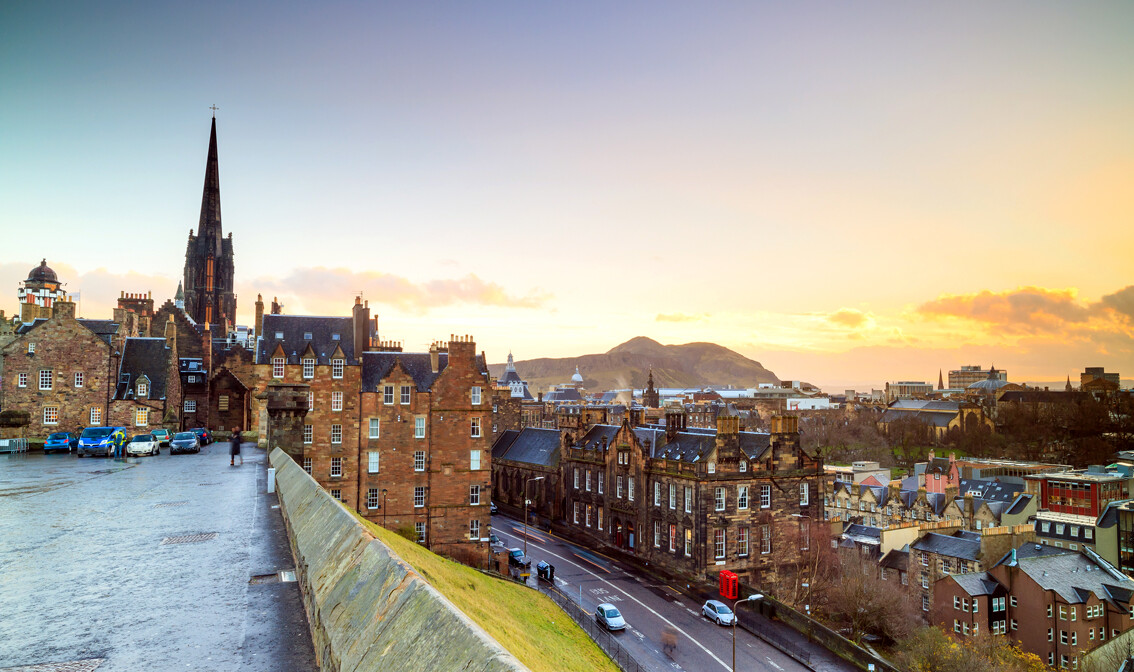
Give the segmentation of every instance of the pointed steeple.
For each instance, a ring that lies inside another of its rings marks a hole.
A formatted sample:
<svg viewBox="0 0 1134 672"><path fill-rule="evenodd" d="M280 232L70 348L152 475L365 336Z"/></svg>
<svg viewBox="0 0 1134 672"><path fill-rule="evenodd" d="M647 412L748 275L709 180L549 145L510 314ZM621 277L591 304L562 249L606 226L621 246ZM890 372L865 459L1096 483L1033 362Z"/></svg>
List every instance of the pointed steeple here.
<svg viewBox="0 0 1134 672"><path fill-rule="evenodd" d="M940 390L944 389L943 378L943 370L939 368L939 375L938 390Z"/></svg>
<svg viewBox="0 0 1134 672"><path fill-rule="evenodd" d="M515 368L513 355L510 350L507 358L507 362L505 372L514 372Z"/></svg>
<svg viewBox="0 0 1134 672"><path fill-rule="evenodd" d="M222 252L222 239L221 212L219 178L219 169L215 115L212 120L199 223L197 236L208 240L209 247L213 248L213 253L219 257Z"/></svg>
<svg viewBox="0 0 1134 672"><path fill-rule="evenodd" d="M1073 390L1069 375L1068 374L1065 389L1066 392L1070 392Z"/></svg>

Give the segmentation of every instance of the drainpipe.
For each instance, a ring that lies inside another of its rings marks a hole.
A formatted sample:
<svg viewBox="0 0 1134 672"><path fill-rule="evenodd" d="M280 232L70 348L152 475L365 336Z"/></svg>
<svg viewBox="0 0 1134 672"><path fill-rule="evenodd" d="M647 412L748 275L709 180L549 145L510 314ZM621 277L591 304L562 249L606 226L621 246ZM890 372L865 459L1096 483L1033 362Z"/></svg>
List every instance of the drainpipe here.
<svg viewBox="0 0 1134 672"><path fill-rule="evenodd" d="M363 480L362 441L363 431L361 423L362 415L362 405L363 395L360 379L359 384L358 400L357 409L358 413L357 428L358 442L356 467L357 475L356 499L355 504L356 511L364 515L361 506L361 494L363 486ZM361 371L362 365L360 360L359 367L361 377Z"/></svg>

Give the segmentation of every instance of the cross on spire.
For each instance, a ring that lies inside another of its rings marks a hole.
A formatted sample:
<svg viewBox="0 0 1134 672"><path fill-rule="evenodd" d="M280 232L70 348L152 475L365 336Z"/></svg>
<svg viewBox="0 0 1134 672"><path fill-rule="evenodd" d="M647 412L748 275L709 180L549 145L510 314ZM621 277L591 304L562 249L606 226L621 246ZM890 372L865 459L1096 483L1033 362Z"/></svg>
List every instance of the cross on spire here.
<svg viewBox="0 0 1134 672"><path fill-rule="evenodd" d="M219 109L214 103L210 108L213 112L213 117L215 120L215 112Z"/></svg>

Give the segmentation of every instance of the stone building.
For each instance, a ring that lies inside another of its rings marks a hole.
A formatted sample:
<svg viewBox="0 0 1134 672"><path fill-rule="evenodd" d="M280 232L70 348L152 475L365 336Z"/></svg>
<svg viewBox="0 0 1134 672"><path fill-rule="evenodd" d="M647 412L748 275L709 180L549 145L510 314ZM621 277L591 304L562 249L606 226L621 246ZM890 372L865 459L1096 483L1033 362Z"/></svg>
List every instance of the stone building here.
<svg viewBox="0 0 1134 672"><path fill-rule="evenodd" d="M212 121L198 228L196 234L190 231L186 251L183 286L185 311L194 323L215 325L212 330L224 334L235 324L236 296L233 291L234 271L232 237L224 237L222 229L215 115Z"/></svg>

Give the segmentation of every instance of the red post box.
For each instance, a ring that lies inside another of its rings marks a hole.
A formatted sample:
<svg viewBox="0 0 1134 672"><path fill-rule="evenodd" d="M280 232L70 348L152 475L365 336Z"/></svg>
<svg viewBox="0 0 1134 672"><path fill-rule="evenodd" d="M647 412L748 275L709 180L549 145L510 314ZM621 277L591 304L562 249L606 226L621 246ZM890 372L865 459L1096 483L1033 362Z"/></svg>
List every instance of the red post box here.
<svg viewBox="0 0 1134 672"><path fill-rule="evenodd" d="M730 571L724 570L719 573L720 592L721 596L732 601L738 599L738 578L736 574Z"/></svg>

